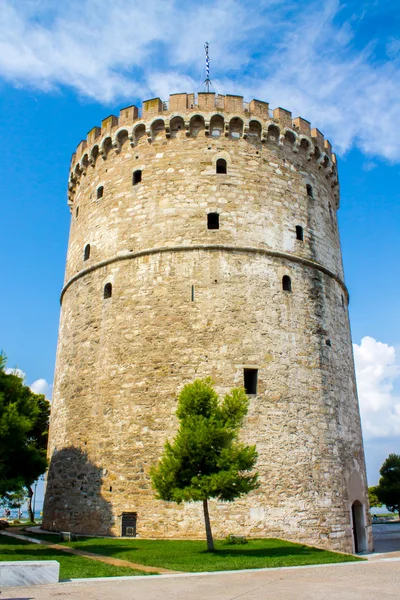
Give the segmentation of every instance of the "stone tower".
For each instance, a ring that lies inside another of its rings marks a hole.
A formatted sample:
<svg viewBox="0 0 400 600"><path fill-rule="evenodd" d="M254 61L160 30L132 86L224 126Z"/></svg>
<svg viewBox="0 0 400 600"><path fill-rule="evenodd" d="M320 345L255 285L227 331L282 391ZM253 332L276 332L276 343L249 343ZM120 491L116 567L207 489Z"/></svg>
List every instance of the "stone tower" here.
<svg viewBox="0 0 400 600"><path fill-rule="evenodd" d="M267 103L256 100L246 103L240 95L172 94L168 103L155 98L144 102L141 113L132 105L91 130L73 156L69 184L71 227L60 326L49 449L50 466L44 511L44 528L92 534L136 535L152 537L203 537L202 508L194 502L179 506L154 499L148 471L160 456L166 439L174 437L176 397L183 384L211 375L220 394L244 384L250 396L250 407L242 438L257 445L261 487L235 503L212 503L210 507L215 535L275 536L348 552L372 547L364 459L348 314L348 293L344 282L336 212L340 203L336 159L322 133L281 107L271 111Z"/></svg>

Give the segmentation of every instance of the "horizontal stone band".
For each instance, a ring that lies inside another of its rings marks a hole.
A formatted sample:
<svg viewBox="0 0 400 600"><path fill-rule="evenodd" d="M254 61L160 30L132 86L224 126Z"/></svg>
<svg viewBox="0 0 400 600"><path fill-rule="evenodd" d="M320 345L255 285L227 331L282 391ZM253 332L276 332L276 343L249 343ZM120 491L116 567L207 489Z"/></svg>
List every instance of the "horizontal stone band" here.
<svg viewBox="0 0 400 600"><path fill-rule="evenodd" d="M121 261L139 258L143 256L158 254L177 252L206 251L220 251L236 253L257 254L281 259L290 262L300 263L302 265L316 269L334 279L344 291L348 302L349 294L346 285L338 275L317 262L293 254L261 248L248 246L218 245L209 244L203 245L195 244L197 245L191 245L169 246L146 249L136 252L130 252L104 260L82 270L69 279L61 291L60 300L62 304L63 297L68 288L76 281L82 277L98 269L112 264Z"/></svg>

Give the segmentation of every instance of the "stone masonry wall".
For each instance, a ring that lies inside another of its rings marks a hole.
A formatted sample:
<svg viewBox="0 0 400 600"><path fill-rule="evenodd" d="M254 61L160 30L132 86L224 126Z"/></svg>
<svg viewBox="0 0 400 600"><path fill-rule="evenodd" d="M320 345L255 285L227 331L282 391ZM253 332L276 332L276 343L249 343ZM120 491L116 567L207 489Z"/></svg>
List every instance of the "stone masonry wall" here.
<svg viewBox="0 0 400 600"><path fill-rule="evenodd" d="M204 535L200 505L190 503L180 506L155 500L149 478L149 469L159 458L165 441L176 432L176 395L185 383L211 375L220 394L243 384L243 368L258 368L258 391L252 396L242 438L257 445L261 487L236 503L211 503L214 534L224 536L233 533L257 536L276 536L345 551L353 551L351 504L357 499L367 508L365 469L347 307L336 215L338 200L334 163L325 160L316 135L310 144L295 143L293 136L282 132L282 120L289 112L277 113L275 122L257 127L248 115L241 122L235 114L196 113L195 118L177 117L163 112L163 121L139 122L139 132L125 135L119 124L111 120L110 144L96 144L103 153L90 150L91 164L84 160L85 147L78 150L71 169L71 229L62 306L49 449L51 461L44 511L44 525L47 529L120 535L120 516L125 510L138 512L137 534L149 537L198 537ZM207 230L207 213L219 212L219 230ZM216 173L216 161L222 157L227 163L227 174ZM282 276L291 277L292 292L282 290ZM105 284L112 283L112 297L102 297ZM141 169L142 181L132 186L132 175ZM184 94L170 100L183 110ZM252 103L253 110L262 114L266 103ZM148 110L163 111L163 103L154 103ZM296 225L303 228L303 240L296 239ZM84 261L84 247L90 243L90 257ZM133 109L126 119L139 119ZM370 541L369 522L365 533Z"/></svg>

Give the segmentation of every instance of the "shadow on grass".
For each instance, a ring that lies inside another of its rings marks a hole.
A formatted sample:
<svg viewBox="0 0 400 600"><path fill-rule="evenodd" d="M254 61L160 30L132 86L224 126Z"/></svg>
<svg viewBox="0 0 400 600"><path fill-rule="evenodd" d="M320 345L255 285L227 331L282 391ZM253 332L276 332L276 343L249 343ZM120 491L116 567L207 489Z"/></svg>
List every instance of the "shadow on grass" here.
<svg viewBox="0 0 400 600"><path fill-rule="evenodd" d="M323 550L315 549L305 546L301 547L260 548L245 549L243 548L229 549L223 549L219 548L215 550L214 554L222 557L226 556L227 557L250 557L271 558L293 556L293 557L300 556L304 556L317 555L326 552ZM207 550L201 552L207 554Z"/></svg>

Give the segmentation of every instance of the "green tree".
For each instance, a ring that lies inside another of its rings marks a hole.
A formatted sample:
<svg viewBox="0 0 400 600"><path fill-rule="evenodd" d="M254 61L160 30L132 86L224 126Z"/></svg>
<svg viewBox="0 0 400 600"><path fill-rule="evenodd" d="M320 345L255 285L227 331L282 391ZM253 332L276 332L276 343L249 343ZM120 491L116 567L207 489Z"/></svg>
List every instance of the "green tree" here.
<svg viewBox="0 0 400 600"><path fill-rule="evenodd" d="M391 512L398 512L400 518L400 455L392 453L385 460L380 470L380 474L381 476L376 491L379 501L386 505L387 509Z"/></svg>
<svg viewBox="0 0 400 600"><path fill-rule="evenodd" d="M13 492L18 493L22 488L26 488L29 500L28 507L30 519L34 520L31 502L33 494L32 485L46 469L47 465L46 453L50 408L50 404L44 395L33 393L30 389L16 373L5 373L6 358L4 354L0 352L0 498L5 497Z"/></svg>
<svg viewBox="0 0 400 600"><path fill-rule="evenodd" d="M18 509L18 518L20 515L21 507L28 499L28 495L26 487L21 487L16 490L11 492L7 492L0 500L0 506L11 509Z"/></svg>
<svg viewBox="0 0 400 600"><path fill-rule="evenodd" d="M159 499L180 503L184 501L202 501L208 551L214 551L214 545L207 501L212 498L224 501L232 501L258 487L258 473L251 472L257 460L256 446L247 446L238 441L238 434L248 410L248 399L243 388L232 389L220 402L217 394L213 388L211 379L206 378L186 385L179 394L176 414L180 422L179 430L173 442L166 441L163 454L157 466L153 467L151 471L152 484Z"/></svg>
<svg viewBox="0 0 400 600"><path fill-rule="evenodd" d="M377 487L379 486L372 486L368 488L368 492L369 498L370 507L381 507L382 503L379 499L377 493Z"/></svg>

